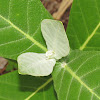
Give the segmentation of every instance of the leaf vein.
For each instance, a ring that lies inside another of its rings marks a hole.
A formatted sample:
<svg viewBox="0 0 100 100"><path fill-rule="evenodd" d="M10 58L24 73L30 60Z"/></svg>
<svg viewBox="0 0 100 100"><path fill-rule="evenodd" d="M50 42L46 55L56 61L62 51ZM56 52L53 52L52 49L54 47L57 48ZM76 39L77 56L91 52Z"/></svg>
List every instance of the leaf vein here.
<svg viewBox="0 0 100 100"><path fill-rule="evenodd" d="M7 45L12 43L21 41L22 40L27 38L26 37L16 40L12 41L2 44L0 44L0 46L2 46Z"/></svg>
<svg viewBox="0 0 100 100"><path fill-rule="evenodd" d="M28 34L27 34L23 31L20 29L9 20L8 20L2 16L0 14L0 18L7 22L8 23L14 28L18 31L25 36L27 37L25 38L27 38L39 47L44 51L46 52L47 50L47 48L45 47L33 38Z"/></svg>
<svg viewBox="0 0 100 100"><path fill-rule="evenodd" d="M0 31L3 31L4 29L8 29L12 27L13 26L5 26L7 27L0 28Z"/></svg>
<svg viewBox="0 0 100 100"><path fill-rule="evenodd" d="M70 70L70 66L69 68L67 64L65 67L66 69L72 76L73 77L82 85L92 94L95 95L99 100L100 98L90 87L88 87L80 78L80 77L75 74L72 70L71 68Z"/></svg>
<svg viewBox="0 0 100 100"><path fill-rule="evenodd" d="M42 85L34 92L25 99L26 100L28 100L33 96L39 91L42 89L52 81L52 78L49 79Z"/></svg>
<svg viewBox="0 0 100 100"><path fill-rule="evenodd" d="M64 82L62 82L63 80L64 75L65 71L65 70L63 70L63 72L60 82L59 90L58 95L59 95L61 91L60 91L62 83Z"/></svg>
<svg viewBox="0 0 100 100"><path fill-rule="evenodd" d="M66 100L68 100L68 97L71 85L73 81L73 77L72 76L69 86L68 91L66 96Z"/></svg>
<svg viewBox="0 0 100 100"><path fill-rule="evenodd" d="M100 21L99 23L93 31L91 35L89 35L89 36L83 44L83 45L78 49L83 50L91 39L96 33L97 30L100 26Z"/></svg>
<svg viewBox="0 0 100 100"><path fill-rule="evenodd" d="M87 32L89 37L89 31L87 27L86 21L81 8L80 4L80 0L78 0L78 2L80 9L82 16L84 22L85 28L86 26L86 30Z"/></svg>
<svg viewBox="0 0 100 100"><path fill-rule="evenodd" d="M100 69L100 68L95 68L97 69L93 69L93 70L88 72L85 74L79 77L81 78L81 79L94 72L95 71Z"/></svg>
<svg viewBox="0 0 100 100"><path fill-rule="evenodd" d="M24 50L22 52L11 55L2 55L5 56L9 56L10 57L21 54L28 50L28 49L33 48L31 47L35 45L33 44L32 44Z"/></svg>
<svg viewBox="0 0 100 100"><path fill-rule="evenodd" d="M78 96L78 99L76 100L79 100L81 92L83 86L81 85Z"/></svg>
<svg viewBox="0 0 100 100"><path fill-rule="evenodd" d="M100 55L100 52L99 54L95 54L88 58L84 61L83 62L78 68L75 73L77 73L82 66L89 60L98 55Z"/></svg>
<svg viewBox="0 0 100 100"><path fill-rule="evenodd" d="M10 19L10 17L11 13L10 15L11 4L11 0L9 0L9 7L8 10L9 10L8 17L9 21Z"/></svg>

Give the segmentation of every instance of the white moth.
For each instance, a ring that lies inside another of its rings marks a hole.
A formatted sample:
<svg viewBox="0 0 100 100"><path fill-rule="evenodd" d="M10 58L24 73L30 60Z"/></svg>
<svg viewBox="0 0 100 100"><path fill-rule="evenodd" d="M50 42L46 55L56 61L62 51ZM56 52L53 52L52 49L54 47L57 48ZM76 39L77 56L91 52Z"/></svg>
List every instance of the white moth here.
<svg viewBox="0 0 100 100"><path fill-rule="evenodd" d="M24 53L19 56L18 57L17 62L18 60L18 70L19 74L37 76L47 76L51 74L53 70L53 68L55 65L56 61L68 55L70 50L69 43L67 36L62 23L58 21L49 19L46 19L41 22L41 28L42 34L46 42L48 51L45 53L34 53L32 52Z"/></svg>

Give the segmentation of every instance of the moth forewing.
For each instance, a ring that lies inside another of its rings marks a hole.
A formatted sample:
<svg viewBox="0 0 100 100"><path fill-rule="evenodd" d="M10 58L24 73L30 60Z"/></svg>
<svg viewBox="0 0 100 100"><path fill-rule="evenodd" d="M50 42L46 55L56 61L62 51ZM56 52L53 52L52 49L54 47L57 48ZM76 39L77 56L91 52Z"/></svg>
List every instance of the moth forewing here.
<svg viewBox="0 0 100 100"><path fill-rule="evenodd" d="M55 53L55 58L58 59L62 59L60 58L64 57L68 55L70 50L69 43L67 36L62 23L59 21L48 19L46 19L42 21L41 25L41 29L42 33L47 45L48 50L53 50Z"/></svg>
<svg viewBox="0 0 100 100"><path fill-rule="evenodd" d="M39 76L47 76L51 74L53 70L54 64L55 66L56 60L54 59L47 59L46 54L32 53L24 53L20 55L17 60L18 62L18 66L19 74L21 74L25 75L26 73L26 75Z"/></svg>

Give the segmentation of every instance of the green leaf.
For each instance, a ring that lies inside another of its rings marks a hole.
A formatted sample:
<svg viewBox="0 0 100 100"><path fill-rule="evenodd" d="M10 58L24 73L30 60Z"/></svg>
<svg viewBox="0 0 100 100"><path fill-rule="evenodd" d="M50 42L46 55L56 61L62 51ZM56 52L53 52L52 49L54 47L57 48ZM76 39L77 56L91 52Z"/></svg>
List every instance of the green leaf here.
<svg viewBox="0 0 100 100"><path fill-rule="evenodd" d="M41 33L41 28L40 30L41 25L40 25L42 20L45 19L51 18L51 16L45 9L40 1L41 0L0 0L0 56L7 58L16 60L17 56L25 52L43 52L47 51L45 43ZM11 72L11 73L0 76L0 100L8 99L11 100L24 100L22 99L33 97L30 99L39 100L44 99L42 100L49 99L56 100L56 97L55 97L53 88L52 83L48 83L52 81L52 78L48 79L48 80L44 77L42 78L38 77L24 76L18 75L18 74L17 70L16 72Z"/></svg>
<svg viewBox="0 0 100 100"><path fill-rule="evenodd" d="M28 52L45 52L47 50L46 47L44 40L41 34L41 28L40 30L41 25L40 25L42 20L47 18L51 18L51 16L45 9L40 1L41 0L0 0L0 34L0 56L16 60L17 56L21 54L21 53Z"/></svg>
<svg viewBox="0 0 100 100"><path fill-rule="evenodd" d="M70 16L69 21L68 27L67 29L67 33L70 45L72 49L89 50L100 50L100 0L74 0L72 7Z"/></svg>
<svg viewBox="0 0 100 100"><path fill-rule="evenodd" d="M32 100L56 100L56 98L53 87L51 80L52 82L52 78L48 77L39 77L25 76L19 75L17 71L13 71L15 72L10 73L0 76L0 100L26 100L24 99L29 100L29 99Z"/></svg>
<svg viewBox="0 0 100 100"><path fill-rule="evenodd" d="M100 58L100 37L99 39L100 31L100 4L99 0L74 0L72 7L67 30L68 39L69 39L70 46L74 51L70 52L70 55L67 57L61 60L62 61L64 61L68 64L62 63L57 63L53 73L53 77L55 89L59 100L100 100ZM87 50L85 51L75 51L75 48L76 49L83 50ZM95 51L97 50L98 52Z"/></svg>
<svg viewBox="0 0 100 100"><path fill-rule="evenodd" d="M12 60L8 59L8 64L6 68L6 71L14 71L12 70L17 69L18 65L16 61L14 60Z"/></svg>
<svg viewBox="0 0 100 100"><path fill-rule="evenodd" d="M67 64L60 63L56 64L56 67L54 68L53 77L55 89L57 93L57 95L59 100L100 100L100 51L96 52L97 51L90 51L92 52L86 51L75 51L75 50L70 53L70 54L65 60L66 63L67 61Z"/></svg>

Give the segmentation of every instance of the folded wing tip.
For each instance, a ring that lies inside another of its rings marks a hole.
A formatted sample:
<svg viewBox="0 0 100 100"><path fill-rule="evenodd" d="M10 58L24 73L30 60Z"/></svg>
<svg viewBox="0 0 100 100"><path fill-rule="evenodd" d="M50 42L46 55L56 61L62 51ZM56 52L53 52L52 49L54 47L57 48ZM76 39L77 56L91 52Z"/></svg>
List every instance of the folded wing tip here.
<svg viewBox="0 0 100 100"><path fill-rule="evenodd" d="M43 21L42 19L41 25L52 21L54 22L58 20L50 19L44 19ZM59 22L63 23L60 21L59 21Z"/></svg>

